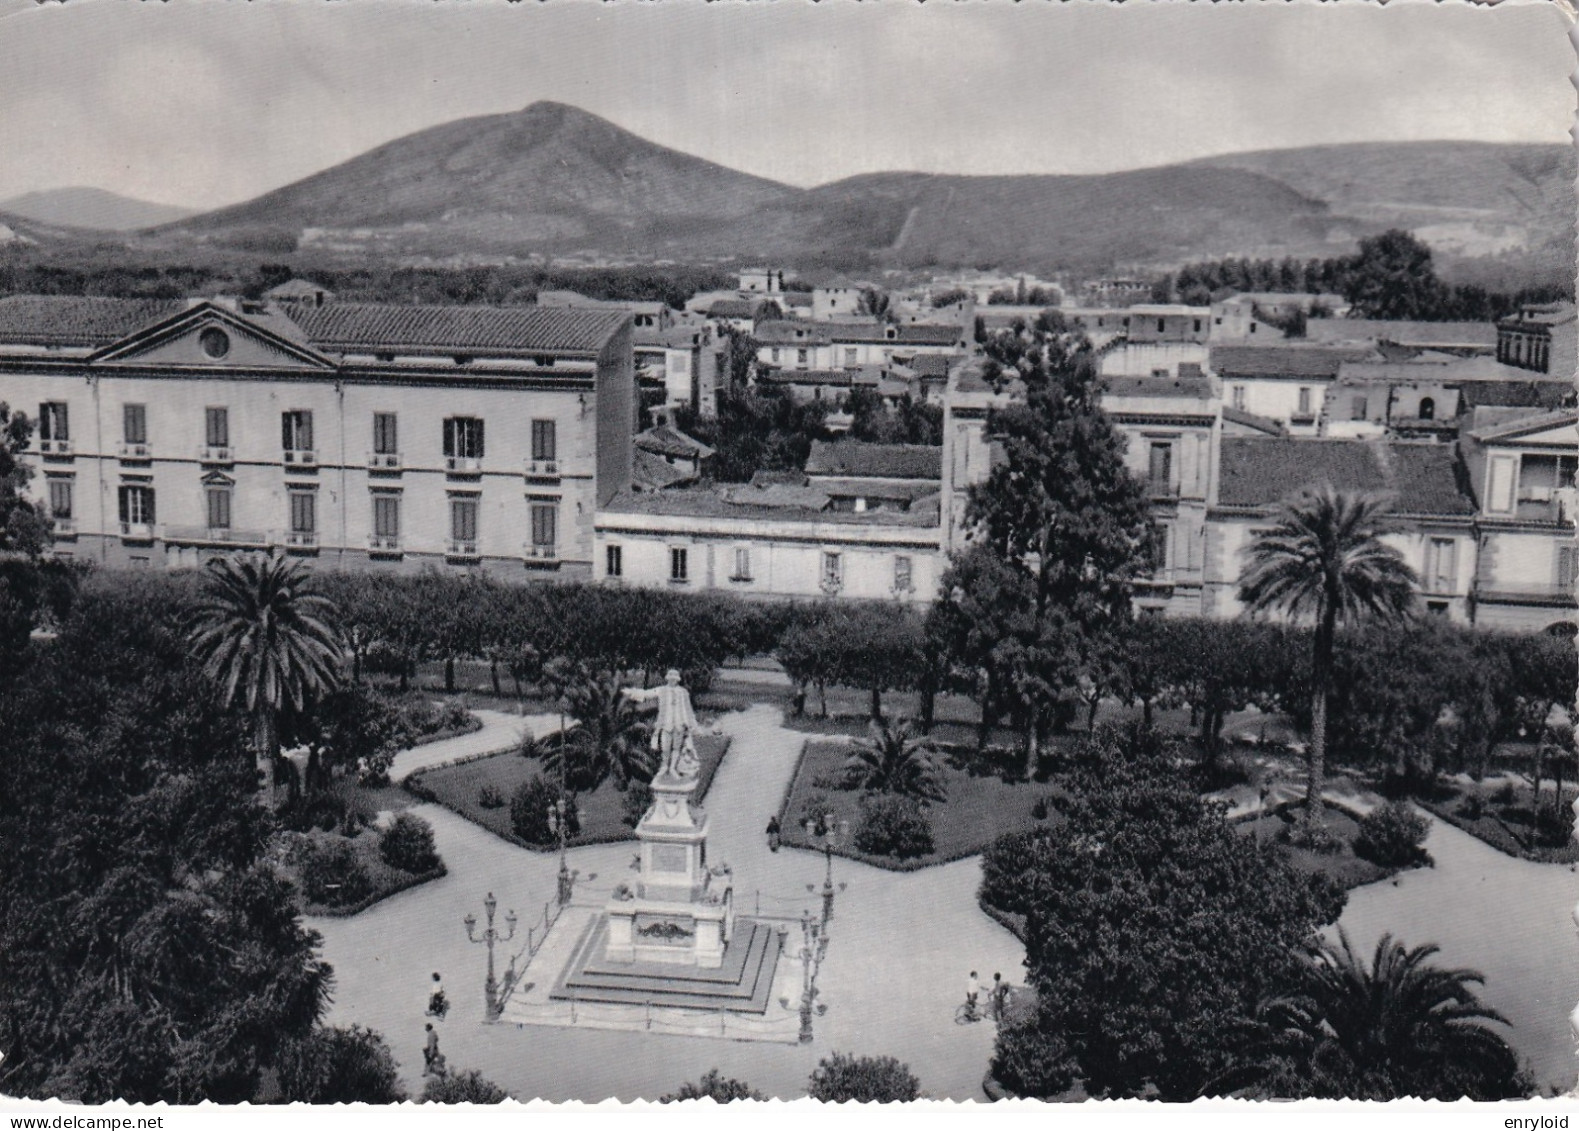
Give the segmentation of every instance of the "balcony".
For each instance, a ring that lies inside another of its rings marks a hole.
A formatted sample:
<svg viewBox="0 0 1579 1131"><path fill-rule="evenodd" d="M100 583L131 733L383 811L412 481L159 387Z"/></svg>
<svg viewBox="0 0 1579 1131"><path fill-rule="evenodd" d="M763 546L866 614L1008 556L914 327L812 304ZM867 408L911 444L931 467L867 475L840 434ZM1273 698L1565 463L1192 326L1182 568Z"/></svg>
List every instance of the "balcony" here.
<svg viewBox="0 0 1579 1131"><path fill-rule="evenodd" d="M1522 520L1569 524L1573 523L1579 511L1579 494L1574 487L1526 486L1519 488L1516 498L1515 517Z"/></svg>
<svg viewBox="0 0 1579 1131"><path fill-rule="evenodd" d="M317 470L317 455L314 450L304 449L284 449L283 454L283 462L287 470Z"/></svg>
<svg viewBox="0 0 1579 1131"><path fill-rule="evenodd" d="M45 458L72 458L74 454L73 442L68 439L39 439L39 446L40 454Z"/></svg>
<svg viewBox="0 0 1579 1131"><path fill-rule="evenodd" d="M370 472L397 473L403 469L402 457L399 453L387 452L374 452L367 455L367 467Z"/></svg>
<svg viewBox="0 0 1579 1131"><path fill-rule="evenodd" d="M524 555L526 566L533 568L557 568L560 562L557 544L535 544L529 543L524 548Z"/></svg>
<svg viewBox="0 0 1579 1131"><path fill-rule="evenodd" d="M119 445L118 450L118 458L123 461L147 462L152 458L151 446L145 442L126 442Z"/></svg>
<svg viewBox="0 0 1579 1131"><path fill-rule="evenodd" d="M480 475L482 470L482 462L481 457L451 456L445 456L445 468L447 474L473 476Z"/></svg>
<svg viewBox="0 0 1579 1131"><path fill-rule="evenodd" d="M559 460L527 460L525 467L525 476L530 479L558 479L560 475L559 466Z"/></svg>
<svg viewBox="0 0 1579 1131"><path fill-rule="evenodd" d="M286 545L289 550L301 552L317 551L319 543L317 531L288 531L285 536Z"/></svg>
<svg viewBox="0 0 1579 1131"><path fill-rule="evenodd" d="M1179 499L1180 491L1178 484L1159 479L1148 480L1146 486L1148 497L1153 500L1164 501L1173 501Z"/></svg>
<svg viewBox="0 0 1579 1131"><path fill-rule="evenodd" d="M475 540L469 541L452 539L448 543L446 549L446 557L453 560L477 560L480 556L478 544Z"/></svg>
<svg viewBox="0 0 1579 1131"><path fill-rule="evenodd" d="M369 549L371 553L385 555L398 555L402 553L401 540L398 535L382 535L374 534L369 537Z"/></svg>
<svg viewBox="0 0 1579 1131"><path fill-rule="evenodd" d="M55 516L52 520L53 525L52 532L55 539L74 539L77 535L77 524L73 518Z"/></svg>
<svg viewBox="0 0 1579 1131"><path fill-rule="evenodd" d="M195 545L263 547L270 543L266 532L239 530L226 527L192 526L166 526L163 535L165 541L173 543Z"/></svg>
<svg viewBox="0 0 1579 1131"><path fill-rule="evenodd" d="M124 541L150 543L154 541L155 536L153 524L144 522L120 522L119 527L120 536Z"/></svg>
<svg viewBox="0 0 1579 1131"><path fill-rule="evenodd" d="M230 464L234 462L234 452L230 446L206 445L199 449L199 463L212 465L219 464Z"/></svg>

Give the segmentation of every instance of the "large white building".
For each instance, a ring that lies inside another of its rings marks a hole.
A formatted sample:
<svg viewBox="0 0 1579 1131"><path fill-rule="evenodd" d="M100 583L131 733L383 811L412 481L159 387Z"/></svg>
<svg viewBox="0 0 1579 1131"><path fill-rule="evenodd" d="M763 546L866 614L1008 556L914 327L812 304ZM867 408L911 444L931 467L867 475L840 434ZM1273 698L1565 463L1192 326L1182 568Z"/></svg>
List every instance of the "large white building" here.
<svg viewBox="0 0 1579 1131"><path fill-rule="evenodd" d="M193 565L216 551L277 546L335 568L413 568L426 563L484 569L502 576L592 575L592 521L597 506L629 486L635 409L630 316L619 312L521 307L398 306L335 302L276 305L219 299L163 302L71 297L15 296L0 300L0 399L35 419L32 488L55 516L57 552L112 566Z"/></svg>

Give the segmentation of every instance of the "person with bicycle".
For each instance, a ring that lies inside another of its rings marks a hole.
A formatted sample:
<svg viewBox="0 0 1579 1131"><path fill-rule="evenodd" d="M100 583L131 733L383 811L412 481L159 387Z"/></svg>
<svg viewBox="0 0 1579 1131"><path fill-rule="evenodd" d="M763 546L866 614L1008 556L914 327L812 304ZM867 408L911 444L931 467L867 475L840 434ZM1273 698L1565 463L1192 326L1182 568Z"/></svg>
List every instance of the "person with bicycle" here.
<svg viewBox="0 0 1579 1131"><path fill-rule="evenodd" d="M978 1000L980 992L980 986L976 970L971 970L967 981L966 1000L966 1016L973 1021L979 1018L978 1007Z"/></svg>

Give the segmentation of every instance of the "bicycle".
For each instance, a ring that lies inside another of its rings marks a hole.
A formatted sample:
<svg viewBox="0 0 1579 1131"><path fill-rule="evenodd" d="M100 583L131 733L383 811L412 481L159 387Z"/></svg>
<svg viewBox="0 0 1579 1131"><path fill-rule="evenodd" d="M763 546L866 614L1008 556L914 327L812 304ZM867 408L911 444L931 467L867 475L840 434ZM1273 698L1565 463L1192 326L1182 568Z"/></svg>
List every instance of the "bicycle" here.
<svg viewBox="0 0 1579 1131"><path fill-rule="evenodd" d="M956 1008L954 1016L955 1023L961 1025L970 1024L982 1021L984 1016L977 1001L968 999Z"/></svg>

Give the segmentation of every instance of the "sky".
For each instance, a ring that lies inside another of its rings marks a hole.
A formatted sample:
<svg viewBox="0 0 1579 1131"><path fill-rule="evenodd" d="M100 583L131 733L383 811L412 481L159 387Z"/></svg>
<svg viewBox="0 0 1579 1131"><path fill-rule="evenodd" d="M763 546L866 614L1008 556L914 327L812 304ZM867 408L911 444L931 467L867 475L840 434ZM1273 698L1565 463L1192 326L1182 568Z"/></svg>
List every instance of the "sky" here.
<svg viewBox="0 0 1579 1131"><path fill-rule="evenodd" d="M497 0L173 0L159 5L126 0L0 1L0 201L29 190L85 184L152 201L206 209L240 201L333 165L406 133L461 117L513 111L542 98L575 104L657 142L784 183L808 186L863 172L900 169L962 173L1092 173L1162 164L1218 153L1350 141L1422 139L1565 142L1576 105L1568 17L1548 0L1505 0L1495 8L1414 0L1220 3L966 0L722 0L552 0L512 4Z"/></svg>

